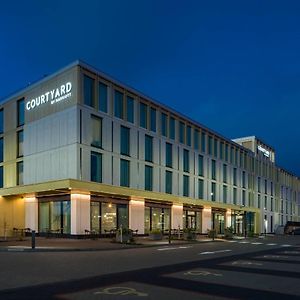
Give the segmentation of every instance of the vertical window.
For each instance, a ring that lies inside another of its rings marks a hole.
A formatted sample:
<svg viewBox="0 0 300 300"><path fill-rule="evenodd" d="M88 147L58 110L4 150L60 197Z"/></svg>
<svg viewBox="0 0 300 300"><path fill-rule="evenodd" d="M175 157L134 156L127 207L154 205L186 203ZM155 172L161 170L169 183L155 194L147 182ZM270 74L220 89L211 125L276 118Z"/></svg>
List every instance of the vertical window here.
<svg viewBox="0 0 300 300"><path fill-rule="evenodd" d="M114 92L114 113L115 117L117 117L121 119L123 119L124 113L123 97L123 93L120 92L116 90Z"/></svg>
<svg viewBox="0 0 300 300"><path fill-rule="evenodd" d="M3 162L4 154L3 139L2 137L0 140L0 163Z"/></svg>
<svg viewBox="0 0 300 300"><path fill-rule="evenodd" d="M101 183L102 181L102 154L100 153L95 152L91 152L91 181Z"/></svg>
<svg viewBox="0 0 300 300"><path fill-rule="evenodd" d="M265 191L264 191L266 195L267 193L267 180L265 180Z"/></svg>
<svg viewBox="0 0 300 300"><path fill-rule="evenodd" d="M145 128L147 128L147 105L141 102L140 103L140 127Z"/></svg>
<svg viewBox="0 0 300 300"><path fill-rule="evenodd" d="M84 75L84 83L83 81L84 87L84 104L93 107L94 105L94 79L86 75Z"/></svg>
<svg viewBox="0 0 300 300"><path fill-rule="evenodd" d="M230 161L233 165L234 161L234 149L235 148L231 147L230 156Z"/></svg>
<svg viewBox="0 0 300 300"><path fill-rule="evenodd" d="M226 183L227 183L227 165L225 164L223 164L223 182Z"/></svg>
<svg viewBox="0 0 300 300"><path fill-rule="evenodd" d="M194 148L195 150L199 150L199 131L196 129L194 129Z"/></svg>
<svg viewBox="0 0 300 300"><path fill-rule="evenodd" d="M202 179L198 179L198 197L199 199L203 199L204 197L204 181Z"/></svg>
<svg viewBox="0 0 300 300"><path fill-rule="evenodd" d="M214 160L210 161L212 162L211 167L211 178L214 180L216 180L216 161Z"/></svg>
<svg viewBox="0 0 300 300"><path fill-rule="evenodd" d="M245 206L246 204L246 193L244 189L242 192L242 205Z"/></svg>
<svg viewBox="0 0 300 300"><path fill-rule="evenodd" d="M149 136L150 135L145 135L145 161L152 162L153 162L153 137Z"/></svg>
<svg viewBox="0 0 300 300"><path fill-rule="evenodd" d="M170 171L166 171L165 176L166 174L165 181L165 192L169 194L172 194L172 172Z"/></svg>
<svg viewBox="0 0 300 300"><path fill-rule="evenodd" d="M24 125L25 113L24 99L21 99L17 101L17 126L21 126Z"/></svg>
<svg viewBox="0 0 300 300"><path fill-rule="evenodd" d="M24 131L22 130L17 132L17 157L19 157L23 156L23 149L24 135ZM3 139L0 139L2 146L1 144L2 152L3 153ZM2 158L0 154L1 163L3 160L3 155L2 153Z"/></svg>
<svg viewBox="0 0 300 300"><path fill-rule="evenodd" d="M186 134L187 132L186 138L186 142L188 146L191 146L191 129L192 131L191 126L187 126L187 130Z"/></svg>
<svg viewBox="0 0 300 300"><path fill-rule="evenodd" d="M216 139L214 139L214 155L217 159L218 153L218 140Z"/></svg>
<svg viewBox="0 0 300 300"><path fill-rule="evenodd" d="M260 177L258 177L257 182L258 192L261 192L261 186L260 181L261 183Z"/></svg>
<svg viewBox="0 0 300 300"><path fill-rule="evenodd" d="M185 141L185 124L183 122L179 122L179 141L180 143L184 143Z"/></svg>
<svg viewBox="0 0 300 300"><path fill-rule="evenodd" d="M156 109L151 107L150 114L150 129L152 132L156 132Z"/></svg>
<svg viewBox="0 0 300 300"><path fill-rule="evenodd" d="M212 155L212 144L213 140L211 136L209 136L208 139L208 154L211 155Z"/></svg>
<svg viewBox="0 0 300 300"><path fill-rule="evenodd" d="M95 147L102 147L102 119L96 116L92 115L91 114L92 128L92 141L91 145Z"/></svg>
<svg viewBox="0 0 300 300"><path fill-rule="evenodd" d="M1 135L4 131L4 122L3 113L3 109L1 109L0 112L0 133Z"/></svg>
<svg viewBox="0 0 300 300"><path fill-rule="evenodd" d="M153 187L153 168L151 166L147 166L146 164L145 169L145 190L152 191Z"/></svg>
<svg viewBox="0 0 300 300"><path fill-rule="evenodd" d="M161 135L167 137L167 115L165 113L161 113Z"/></svg>
<svg viewBox="0 0 300 300"><path fill-rule="evenodd" d="M233 170L233 185L237 186L237 170L235 167Z"/></svg>
<svg viewBox="0 0 300 300"><path fill-rule="evenodd" d="M185 149L184 148L183 157L183 171L185 172L189 172L189 151Z"/></svg>
<svg viewBox="0 0 300 300"><path fill-rule="evenodd" d="M121 137L120 152L122 155L126 155L129 156L130 154L130 129L126 127L122 126L121 127Z"/></svg>
<svg viewBox="0 0 300 300"><path fill-rule="evenodd" d="M245 188L246 186L246 174L244 170L242 173L242 187Z"/></svg>
<svg viewBox="0 0 300 300"><path fill-rule="evenodd" d="M264 199L264 208L266 211L267 207L267 196L265 196Z"/></svg>
<svg viewBox="0 0 300 300"><path fill-rule="evenodd" d="M122 159L120 161L120 186L130 187L130 162L126 160Z"/></svg>
<svg viewBox="0 0 300 300"><path fill-rule="evenodd" d="M225 185L223 185L223 202L226 203L227 203L227 186Z"/></svg>
<svg viewBox="0 0 300 300"><path fill-rule="evenodd" d="M225 159L227 163L228 161L228 154L229 148L228 144L225 144Z"/></svg>
<svg viewBox="0 0 300 300"><path fill-rule="evenodd" d="M223 154L224 150L224 143L222 142L220 142L220 159L223 160L224 156L224 152Z"/></svg>
<svg viewBox="0 0 300 300"><path fill-rule="evenodd" d="M172 117L170 117L169 122L169 132L170 130L169 138L174 140L175 138L175 119Z"/></svg>
<svg viewBox="0 0 300 300"><path fill-rule="evenodd" d="M204 165L203 161L204 159L202 155L198 155L198 175L200 176L204 176Z"/></svg>
<svg viewBox="0 0 300 300"><path fill-rule="evenodd" d="M172 168L172 144L168 143L166 143L166 167L168 167Z"/></svg>
<svg viewBox="0 0 300 300"><path fill-rule="evenodd" d="M23 161L19 162L17 164L17 185L23 185Z"/></svg>
<svg viewBox="0 0 300 300"><path fill-rule="evenodd" d="M235 188L233 188L233 204L235 204L236 206L237 202L237 189Z"/></svg>
<svg viewBox="0 0 300 300"><path fill-rule="evenodd" d="M0 169L0 188L3 188L4 184L3 183L3 166L1 166Z"/></svg>
<svg viewBox="0 0 300 300"><path fill-rule="evenodd" d="M273 196L273 182L271 182L271 196Z"/></svg>
<svg viewBox="0 0 300 300"><path fill-rule="evenodd" d="M98 105L100 111L107 113L107 86L104 84L100 82L99 85Z"/></svg>
<svg viewBox="0 0 300 300"><path fill-rule="evenodd" d="M206 136L205 132L202 132L201 135L201 149L204 154L206 151Z"/></svg>
<svg viewBox="0 0 300 300"><path fill-rule="evenodd" d="M211 183L211 201L215 201L216 199L216 185L213 181L213 183Z"/></svg>
<svg viewBox="0 0 300 300"><path fill-rule="evenodd" d="M273 211L273 198L271 198L271 211Z"/></svg>
<svg viewBox="0 0 300 300"><path fill-rule="evenodd" d="M183 196L189 197L189 176L185 175L183 175Z"/></svg>
<svg viewBox="0 0 300 300"><path fill-rule="evenodd" d="M128 96L127 97L127 121L131 123L134 123L134 99L132 97Z"/></svg>

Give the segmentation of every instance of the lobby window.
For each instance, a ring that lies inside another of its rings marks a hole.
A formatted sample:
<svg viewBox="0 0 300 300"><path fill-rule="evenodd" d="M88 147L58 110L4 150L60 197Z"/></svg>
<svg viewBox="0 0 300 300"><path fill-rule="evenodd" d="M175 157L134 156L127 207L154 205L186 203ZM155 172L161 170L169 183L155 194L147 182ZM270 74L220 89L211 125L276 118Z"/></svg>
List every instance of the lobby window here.
<svg viewBox="0 0 300 300"><path fill-rule="evenodd" d="M120 147L120 152L122 155L126 155L129 156L130 154L130 128L129 128L122 126L121 125L121 130Z"/></svg>
<svg viewBox="0 0 300 300"><path fill-rule="evenodd" d="M225 185L223 185L223 202L226 203L227 203L227 186Z"/></svg>
<svg viewBox="0 0 300 300"><path fill-rule="evenodd" d="M226 183L227 183L227 165L225 164L223 164L223 182Z"/></svg>
<svg viewBox="0 0 300 300"><path fill-rule="evenodd" d="M130 162L127 160L121 159L120 162L120 186L130 187Z"/></svg>
<svg viewBox="0 0 300 300"><path fill-rule="evenodd" d="M152 191L153 187L153 168L151 166L147 166L146 164L145 169L145 190Z"/></svg>
<svg viewBox="0 0 300 300"><path fill-rule="evenodd" d="M237 186L237 168L234 168L233 171L233 185Z"/></svg>
<svg viewBox="0 0 300 300"><path fill-rule="evenodd" d="M222 142L220 142L219 146L220 144L220 159L223 160L224 156L224 152L223 154L224 150L224 143Z"/></svg>
<svg viewBox="0 0 300 300"><path fill-rule="evenodd" d="M185 175L183 175L183 196L189 197L189 176Z"/></svg>
<svg viewBox="0 0 300 300"><path fill-rule="evenodd" d="M261 192L261 178L259 177L258 176L257 183L258 192Z"/></svg>
<svg viewBox="0 0 300 300"><path fill-rule="evenodd" d="M134 123L134 99L132 97L128 96L127 97L126 99L127 103L127 121L131 123Z"/></svg>
<svg viewBox="0 0 300 300"><path fill-rule="evenodd" d="M204 176L204 159L202 155L198 155L198 175L200 176Z"/></svg>
<svg viewBox="0 0 300 300"><path fill-rule="evenodd" d="M3 188L3 184L4 186L3 181L3 166L1 166L0 169L0 188Z"/></svg>
<svg viewBox="0 0 300 300"><path fill-rule="evenodd" d="M147 105L144 103L140 102L140 127L145 128L147 128L147 120L148 122L147 113Z"/></svg>
<svg viewBox="0 0 300 300"><path fill-rule="evenodd" d="M24 181L23 183L23 161L19 162L17 164L17 185L23 185Z"/></svg>
<svg viewBox="0 0 300 300"><path fill-rule="evenodd" d="M213 140L211 136L209 136L208 139L208 154L211 155L212 155L212 146Z"/></svg>
<svg viewBox="0 0 300 300"><path fill-rule="evenodd" d="M204 197L204 180L200 179L198 179L198 197L199 199L203 199Z"/></svg>
<svg viewBox="0 0 300 300"><path fill-rule="evenodd" d="M246 186L246 173L244 170L242 173L242 187L245 188Z"/></svg>
<svg viewBox="0 0 300 300"><path fill-rule="evenodd" d="M91 171L90 178L91 176L91 181L101 183L102 181L102 154L100 153L95 152L91 152Z"/></svg>
<svg viewBox="0 0 300 300"><path fill-rule="evenodd" d="M179 141L180 143L184 143L185 141L185 124L183 122L179 122Z"/></svg>
<svg viewBox="0 0 300 300"><path fill-rule="evenodd" d="M0 109L0 133L1 135L4 131L4 120L3 113L3 109Z"/></svg>
<svg viewBox="0 0 300 300"><path fill-rule="evenodd" d="M212 182L214 183L211 183L211 201L216 201L216 183Z"/></svg>
<svg viewBox="0 0 300 300"><path fill-rule="evenodd" d="M237 202L237 189L235 188L233 188L233 204L235 204L236 206Z"/></svg>
<svg viewBox="0 0 300 300"><path fill-rule="evenodd" d="M102 119L94 115L91 115L92 127L92 139L91 146L92 146L100 148L102 147Z"/></svg>
<svg viewBox="0 0 300 300"><path fill-rule="evenodd" d="M172 151L172 144L168 143L166 143L166 167L168 167L172 168L172 163L173 159L171 158L173 158Z"/></svg>
<svg viewBox="0 0 300 300"><path fill-rule="evenodd" d="M170 171L166 171L165 176L165 192L169 194L172 194L172 172Z"/></svg>
<svg viewBox="0 0 300 300"><path fill-rule="evenodd" d="M169 138L174 140L175 138L175 119L172 117L170 117L169 122Z"/></svg>
<svg viewBox="0 0 300 300"><path fill-rule="evenodd" d="M211 178L214 180L216 180L216 162L217 161L213 160L211 162Z"/></svg>
<svg viewBox="0 0 300 300"><path fill-rule="evenodd" d="M25 109L24 98L17 101L17 126L21 126L24 125L25 117Z"/></svg>
<svg viewBox="0 0 300 300"><path fill-rule="evenodd" d="M185 172L189 172L189 151L185 149L183 151L183 171Z"/></svg>
<svg viewBox="0 0 300 300"><path fill-rule="evenodd" d="M191 130L192 132L191 126L187 126L186 138L186 142L188 146L191 146Z"/></svg>
<svg viewBox="0 0 300 300"><path fill-rule="evenodd" d="M168 117L165 113L161 113L161 135L167 137L167 125Z"/></svg>
<svg viewBox="0 0 300 300"><path fill-rule="evenodd" d="M99 85L98 105L100 111L107 113L107 94L108 96L107 92L108 86L100 82Z"/></svg>
<svg viewBox="0 0 300 300"><path fill-rule="evenodd" d="M145 135L145 161L152 162L153 162L153 137L148 135Z"/></svg>
<svg viewBox="0 0 300 300"><path fill-rule="evenodd" d="M205 132L202 132L201 135L201 150L204 154L206 151L206 136Z"/></svg>
<svg viewBox="0 0 300 300"><path fill-rule="evenodd" d="M218 140L216 139L214 139L214 155L217 159L218 155Z"/></svg>
<svg viewBox="0 0 300 300"><path fill-rule="evenodd" d="M156 132L156 109L151 107L150 112L150 129L152 132Z"/></svg>
<svg viewBox="0 0 300 300"><path fill-rule="evenodd" d="M229 148L228 144L225 144L225 161L228 162L228 156Z"/></svg>
<svg viewBox="0 0 300 300"><path fill-rule="evenodd" d="M22 157L23 155L23 149L24 135L24 131L22 130L17 132L17 157ZM2 146L1 144L2 151L3 153L3 139L1 139L0 141L2 140ZM3 160L3 156L2 154L2 158L1 163Z"/></svg>
<svg viewBox="0 0 300 300"><path fill-rule="evenodd" d="M89 106L92 107L94 106L94 79L86 75L84 75L84 79L83 83L84 87L84 104Z"/></svg>
<svg viewBox="0 0 300 300"><path fill-rule="evenodd" d="M194 129L194 148L195 150L199 150L199 131L196 129Z"/></svg>
<svg viewBox="0 0 300 300"><path fill-rule="evenodd" d="M115 117L117 117L121 119L123 119L124 113L123 93L120 92L116 90L114 92L114 113Z"/></svg>

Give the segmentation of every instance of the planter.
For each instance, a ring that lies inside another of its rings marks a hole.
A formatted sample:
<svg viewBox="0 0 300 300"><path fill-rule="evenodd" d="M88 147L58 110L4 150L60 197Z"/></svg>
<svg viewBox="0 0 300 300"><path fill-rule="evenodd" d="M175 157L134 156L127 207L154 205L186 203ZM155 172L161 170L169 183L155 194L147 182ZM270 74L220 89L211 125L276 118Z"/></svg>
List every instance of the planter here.
<svg viewBox="0 0 300 300"><path fill-rule="evenodd" d="M120 232L117 232L116 235L116 242L123 243L129 243L132 239L132 233L123 233L122 236L122 242L121 240L121 236Z"/></svg>
<svg viewBox="0 0 300 300"><path fill-rule="evenodd" d="M184 232L183 235L184 240L196 240L196 232Z"/></svg>
<svg viewBox="0 0 300 300"><path fill-rule="evenodd" d="M150 233L149 236L150 239L153 240L162 240L163 235L161 234L163 233Z"/></svg>

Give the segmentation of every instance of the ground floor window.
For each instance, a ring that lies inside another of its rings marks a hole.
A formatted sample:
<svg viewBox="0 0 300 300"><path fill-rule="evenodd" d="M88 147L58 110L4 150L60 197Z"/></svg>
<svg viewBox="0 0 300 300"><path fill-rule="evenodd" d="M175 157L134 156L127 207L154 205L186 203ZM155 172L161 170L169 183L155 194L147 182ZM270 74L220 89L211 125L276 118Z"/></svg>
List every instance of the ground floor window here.
<svg viewBox="0 0 300 300"><path fill-rule="evenodd" d="M191 228L197 231L197 232L201 232L201 225L202 221L201 219L202 215L201 211L189 210L184 210L183 213L183 229L187 228Z"/></svg>
<svg viewBox="0 0 300 300"><path fill-rule="evenodd" d="M71 232L70 228L71 220L71 214L70 216L71 208L70 201L44 201L39 203L39 232L54 232L59 233L70 234Z"/></svg>
<svg viewBox="0 0 300 300"><path fill-rule="evenodd" d="M225 224L225 211L213 211L212 214L212 226L215 231L216 229L216 233L219 234L224 234Z"/></svg>
<svg viewBox="0 0 300 300"><path fill-rule="evenodd" d="M91 230L97 232L104 234L110 231L118 228L122 225L123 228L128 228L128 205L126 204L106 203L108 202L91 201L91 205L90 207L91 211L90 215L91 221Z"/></svg>
<svg viewBox="0 0 300 300"><path fill-rule="evenodd" d="M155 230L157 229L162 231L166 230L170 228L171 221L170 214L171 213L170 208L155 207L149 206L145 206L145 233L148 234L151 230Z"/></svg>
<svg viewBox="0 0 300 300"><path fill-rule="evenodd" d="M244 227L245 229L244 220L244 212L240 211L233 211L231 215L231 226L233 229L233 233L239 235L244 235Z"/></svg>

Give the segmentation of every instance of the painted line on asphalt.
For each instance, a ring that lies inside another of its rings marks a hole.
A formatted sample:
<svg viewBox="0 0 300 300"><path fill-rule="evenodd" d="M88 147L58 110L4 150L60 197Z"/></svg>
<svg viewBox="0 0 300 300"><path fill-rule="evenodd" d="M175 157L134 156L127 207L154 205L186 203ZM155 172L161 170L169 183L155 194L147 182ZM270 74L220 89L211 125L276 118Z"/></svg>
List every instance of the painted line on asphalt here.
<svg viewBox="0 0 300 300"><path fill-rule="evenodd" d="M227 249L225 250L210 251L208 251L199 253L199 255L207 255L220 253L229 252L233 250Z"/></svg>
<svg viewBox="0 0 300 300"><path fill-rule="evenodd" d="M262 245L264 243L258 242L254 242L250 244L254 245Z"/></svg>
<svg viewBox="0 0 300 300"><path fill-rule="evenodd" d="M230 243L237 243L237 241L227 241Z"/></svg>
<svg viewBox="0 0 300 300"><path fill-rule="evenodd" d="M246 244L251 242L248 241L242 241L238 243L242 244Z"/></svg>
<svg viewBox="0 0 300 300"><path fill-rule="evenodd" d="M176 250L181 249L185 249L192 248L192 246L180 246L178 247L167 247L156 249L159 251Z"/></svg>
<svg viewBox="0 0 300 300"><path fill-rule="evenodd" d="M284 244L279 246L283 247L291 247L293 245L286 244Z"/></svg>
<svg viewBox="0 0 300 300"><path fill-rule="evenodd" d="M265 245L269 246L274 246L278 244L275 243L270 243Z"/></svg>

